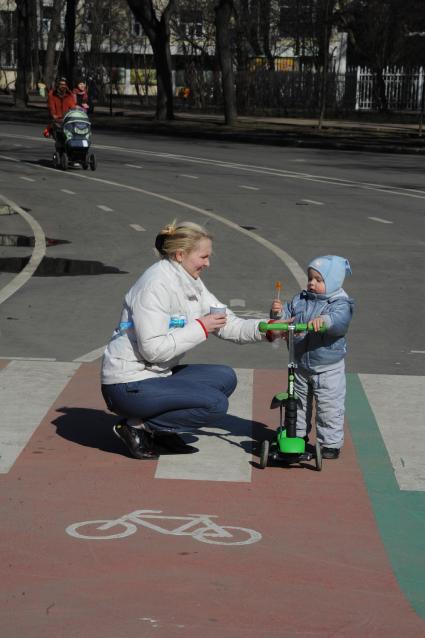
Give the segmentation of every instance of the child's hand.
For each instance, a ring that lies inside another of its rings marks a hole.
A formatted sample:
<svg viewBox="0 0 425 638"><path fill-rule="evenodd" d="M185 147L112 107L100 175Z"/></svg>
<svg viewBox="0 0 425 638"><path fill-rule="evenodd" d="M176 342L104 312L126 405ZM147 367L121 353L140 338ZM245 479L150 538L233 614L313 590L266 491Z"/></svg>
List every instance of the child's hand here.
<svg viewBox="0 0 425 638"><path fill-rule="evenodd" d="M281 301L277 299L276 299L272 301L271 312L274 317L279 316L282 314L283 305Z"/></svg>
<svg viewBox="0 0 425 638"><path fill-rule="evenodd" d="M321 316L319 316L310 321L308 323L309 326L312 325L314 330L314 332L318 332L320 329L323 324L324 326L324 318Z"/></svg>

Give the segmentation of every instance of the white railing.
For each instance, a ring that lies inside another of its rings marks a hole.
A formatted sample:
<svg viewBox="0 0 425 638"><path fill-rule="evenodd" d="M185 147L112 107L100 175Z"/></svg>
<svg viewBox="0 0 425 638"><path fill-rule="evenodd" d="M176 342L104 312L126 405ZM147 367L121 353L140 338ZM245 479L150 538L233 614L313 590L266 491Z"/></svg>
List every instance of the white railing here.
<svg viewBox="0 0 425 638"><path fill-rule="evenodd" d="M415 70L406 71L402 68L387 68L383 70L382 77L385 87L385 96L388 108L391 110L421 110L422 106L424 77L424 68L421 67ZM365 68L357 67L356 96L355 110L376 110L379 104L380 94L377 75L372 70Z"/></svg>

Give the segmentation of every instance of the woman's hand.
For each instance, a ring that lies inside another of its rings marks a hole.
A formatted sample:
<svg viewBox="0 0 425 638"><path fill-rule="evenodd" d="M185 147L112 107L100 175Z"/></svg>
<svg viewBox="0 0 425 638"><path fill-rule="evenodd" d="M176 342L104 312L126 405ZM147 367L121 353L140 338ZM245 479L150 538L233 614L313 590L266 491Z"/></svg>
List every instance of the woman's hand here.
<svg viewBox="0 0 425 638"><path fill-rule="evenodd" d="M208 314L200 318L205 327L208 333L217 331L225 326L227 322L227 318L226 313L218 314L220 313L214 313L212 314Z"/></svg>
<svg viewBox="0 0 425 638"><path fill-rule="evenodd" d="M321 316L319 316L310 321L308 323L309 326L312 325L314 330L314 332L318 332L320 329L323 324L324 326L324 318Z"/></svg>

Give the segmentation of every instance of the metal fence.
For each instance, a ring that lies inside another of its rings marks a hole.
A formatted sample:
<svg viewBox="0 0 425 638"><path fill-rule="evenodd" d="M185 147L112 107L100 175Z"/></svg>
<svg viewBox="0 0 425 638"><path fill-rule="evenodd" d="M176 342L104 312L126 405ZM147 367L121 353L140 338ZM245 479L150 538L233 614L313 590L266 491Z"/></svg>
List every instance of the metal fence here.
<svg viewBox="0 0 425 638"><path fill-rule="evenodd" d="M423 102L424 71L423 66L415 70L407 70L387 67L381 74L372 71L366 68L356 67L356 95L355 110L378 110L385 99L387 109L399 111L403 110L412 111L422 110Z"/></svg>

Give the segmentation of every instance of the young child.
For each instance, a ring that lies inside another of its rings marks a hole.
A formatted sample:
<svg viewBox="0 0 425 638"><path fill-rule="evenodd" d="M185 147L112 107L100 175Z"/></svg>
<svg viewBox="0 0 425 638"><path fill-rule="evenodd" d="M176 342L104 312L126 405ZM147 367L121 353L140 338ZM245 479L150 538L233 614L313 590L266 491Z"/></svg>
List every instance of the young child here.
<svg viewBox="0 0 425 638"><path fill-rule="evenodd" d="M346 384L345 377L346 334L351 320L354 302L342 288L343 282L346 274L352 274L348 260L338 256L328 255L313 259L308 265L308 278L307 289L303 290L283 306L281 300L274 300L271 309L271 317L290 322L312 324L314 332L299 333L294 335L294 351L297 367L295 373L295 391L299 400L297 416L297 436L307 439L312 427L312 415L313 397L316 402L316 437L322 448L322 456L326 459L338 459L344 440L344 421ZM275 339L280 333L276 331L268 336L269 340ZM326 325L326 332L319 333L321 325Z"/></svg>

